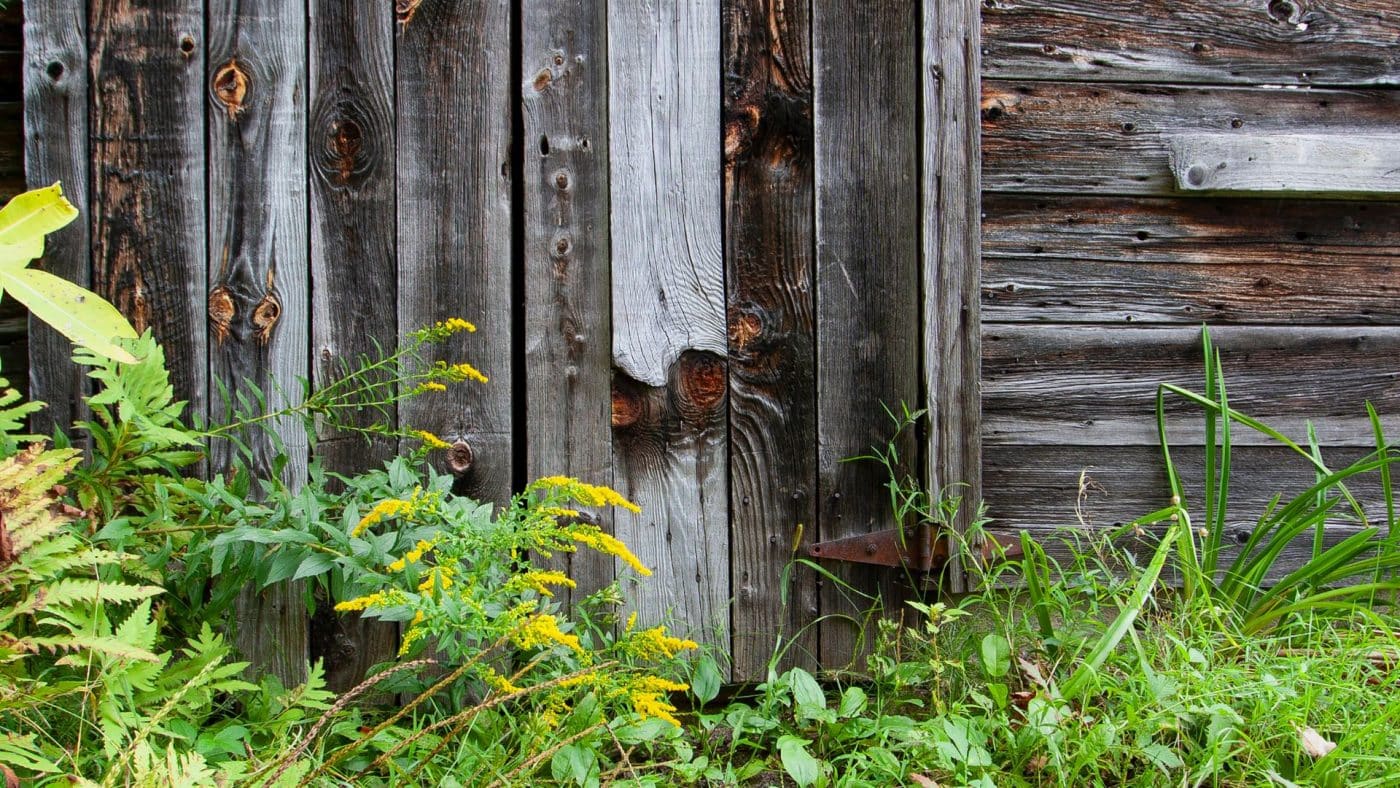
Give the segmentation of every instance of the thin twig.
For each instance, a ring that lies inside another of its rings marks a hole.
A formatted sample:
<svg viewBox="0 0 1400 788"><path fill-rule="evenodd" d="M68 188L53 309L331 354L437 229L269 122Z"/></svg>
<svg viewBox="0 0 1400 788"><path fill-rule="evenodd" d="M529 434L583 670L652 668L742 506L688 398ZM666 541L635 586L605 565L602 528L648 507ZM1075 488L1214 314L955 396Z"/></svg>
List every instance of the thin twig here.
<svg viewBox="0 0 1400 788"><path fill-rule="evenodd" d="M278 769L266 782L272 785L310 745L334 716L342 710L354 699L388 677L406 670L437 664L435 659L425 658L400 664L378 673L362 682L341 696L330 708L325 711L303 738L299 744L270 767Z"/></svg>
<svg viewBox="0 0 1400 788"><path fill-rule="evenodd" d="M547 759L551 758L560 750L581 740L602 727L607 727L605 722L600 721L559 742L547 749L533 756L490 785L494 786L508 786L513 784L512 779L519 775L531 775Z"/></svg>
<svg viewBox="0 0 1400 788"><path fill-rule="evenodd" d="M612 661L581 669L555 678L543 683L491 698L477 705L420 729L382 754L363 771L371 771L382 766L386 761L423 736L433 731L452 725L509 701L537 692L557 686L589 673L615 666L616 662Z"/></svg>

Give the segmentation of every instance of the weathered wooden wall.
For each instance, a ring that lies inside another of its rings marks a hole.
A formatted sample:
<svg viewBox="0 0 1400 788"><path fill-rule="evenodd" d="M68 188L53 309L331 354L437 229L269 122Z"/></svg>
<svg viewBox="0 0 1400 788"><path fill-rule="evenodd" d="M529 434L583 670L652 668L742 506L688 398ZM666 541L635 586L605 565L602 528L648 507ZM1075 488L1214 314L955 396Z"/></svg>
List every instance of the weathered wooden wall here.
<svg viewBox="0 0 1400 788"><path fill-rule="evenodd" d="M984 256L982 269L984 482L991 514L1003 525L1036 530L1079 523L1109 526L1163 505L1167 494L1151 416L1159 380L1200 387L1199 324L1208 322L1223 353L1231 403L1305 439L1304 419L1316 419L1323 448L1340 462L1372 441L1363 402L1374 402L1393 435L1400 431L1400 203L1382 201L1191 196L1176 191L1168 164L1167 137L1190 130L1249 136L1287 130L1347 136L1400 131L1400 22L1386 1L1350 0L1324 3L1252 0L1152 0L1109 4L1094 0L988 0L983 3ZM1249 445L1237 451L1236 523L1241 528L1273 493L1310 484L1310 472L1276 449ZM1203 440L1196 412L1173 406L1171 434L1186 445ZM1200 464L1200 453L1184 450L1182 462ZM1239 430L1236 443L1261 443Z"/></svg>
<svg viewBox="0 0 1400 788"><path fill-rule="evenodd" d="M959 438L976 421L977 263L976 3L966 0L882 4L704 0L664 3L423 0L390 4L313 0L304 8L266 0L61 0L29 8L25 78L30 183L64 182L89 219L57 240L43 264L94 287L166 344L178 391L199 414L220 418L219 387L326 379L339 363L433 321L461 315L482 327L443 352L478 363L492 383L403 404L396 426L434 431L455 447L436 460L460 476L459 491L499 502L533 476L562 472L617 487L644 511L606 513L604 521L656 574L627 595L646 621L670 617L679 631L733 653L735 679L759 679L780 636L790 663L844 665L861 647L853 621L821 615L860 612L812 572L785 576L799 534L806 542L893 526L879 469L841 461L885 440L892 427L881 405L919 404L922 384L938 392L938 438L901 440L912 473L927 464L938 479L976 482L977 448ZM292 588L276 588L241 601L241 645L283 674L295 674L300 655L326 656L339 686L394 652L395 629L328 615L301 617ZM313 451L288 430L286 478L295 484L313 455L340 472L379 463L402 447L321 434ZM35 331L34 394L73 409L78 386L60 339ZM568 559L582 595L618 577L614 561L581 554ZM890 572L837 566L842 578L899 606ZM268 473L270 443L254 446ZM230 458L216 451L209 470L220 471Z"/></svg>
<svg viewBox="0 0 1400 788"><path fill-rule="evenodd" d="M888 436L884 404L930 405L928 434L906 436L899 450L934 485L985 497L999 525L1041 531L1065 525L1110 525L1159 506L1166 492L1150 418L1158 381L1197 382L1199 323L1217 325L1234 402L1295 432L1312 416L1329 451L1363 451L1366 398L1400 429L1400 202L1200 196L1176 191L1167 156L1174 132L1383 134L1400 118L1400 25L1381 0L1292 1L904 0L898 2L411 0L392 3L310 0L304 12L263 0L57 0L29 6L23 63L29 183L63 181L88 218L53 243L44 265L97 288L168 344L181 395L215 417L218 385L301 375L322 383L337 364L424 323L460 315L482 326L443 356L477 361L493 382L395 413L398 426L431 429L455 445L439 462L461 476L460 490L497 501L535 475L565 473L614 485L645 508L603 519L658 573L629 593L646 618L675 615L679 629L732 653L735 680L761 679L777 635L793 641L786 662L839 666L860 648L841 589L801 571L783 585L794 544L891 527L882 476L870 466L842 462ZM340 686L394 651L395 629L322 614L307 625L276 594L248 600L279 644L283 671L301 649L327 658ZM19 189L18 40L13 9L0 23L0 193ZM62 341L36 328L32 386L68 422L78 387ZM1304 484L1308 476L1241 436L1239 500L1262 503L1275 483ZM400 447L320 435L315 455L347 472L393 455ZM901 588L890 571L833 565L840 578L898 608ZM575 555L568 566L585 594L619 576L614 561ZM1193 439L1187 410L1173 408L1173 435ZM291 474L311 457L295 442Z"/></svg>

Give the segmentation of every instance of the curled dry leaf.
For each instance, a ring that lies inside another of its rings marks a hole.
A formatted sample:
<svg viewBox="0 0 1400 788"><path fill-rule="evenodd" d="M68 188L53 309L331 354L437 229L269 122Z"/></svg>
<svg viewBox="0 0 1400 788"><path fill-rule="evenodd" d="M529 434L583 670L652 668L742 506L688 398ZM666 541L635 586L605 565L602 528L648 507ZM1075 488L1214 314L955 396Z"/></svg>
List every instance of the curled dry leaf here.
<svg viewBox="0 0 1400 788"><path fill-rule="evenodd" d="M934 780L921 774L915 773L909 775L911 781L923 788L939 788L939 784Z"/></svg>
<svg viewBox="0 0 1400 788"><path fill-rule="evenodd" d="M1314 758L1321 758L1327 755L1338 746L1333 742L1320 735L1315 729L1309 727L1297 729L1301 744L1305 753Z"/></svg>

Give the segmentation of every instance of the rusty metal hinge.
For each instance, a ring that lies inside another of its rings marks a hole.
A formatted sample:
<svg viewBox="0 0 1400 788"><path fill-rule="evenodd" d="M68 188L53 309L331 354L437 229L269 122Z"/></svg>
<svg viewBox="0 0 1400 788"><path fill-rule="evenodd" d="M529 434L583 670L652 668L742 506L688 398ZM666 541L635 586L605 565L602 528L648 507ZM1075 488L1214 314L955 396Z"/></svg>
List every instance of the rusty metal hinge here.
<svg viewBox="0 0 1400 788"><path fill-rule="evenodd" d="M814 543L805 548L807 555L815 558L891 567L905 567L912 571L931 572L941 568L949 560L950 544L947 535L937 533L932 525L922 524L905 530L890 529ZM987 562L1016 558L1022 555L1019 537L1011 533L983 531L984 541L980 549L982 559Z"/></svg>

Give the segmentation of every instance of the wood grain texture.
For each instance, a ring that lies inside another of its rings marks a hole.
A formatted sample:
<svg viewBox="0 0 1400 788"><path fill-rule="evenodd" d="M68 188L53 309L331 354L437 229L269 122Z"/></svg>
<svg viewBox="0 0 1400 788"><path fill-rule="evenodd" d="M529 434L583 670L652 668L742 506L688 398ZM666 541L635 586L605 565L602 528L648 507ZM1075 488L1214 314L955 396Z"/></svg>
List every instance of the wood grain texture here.
<svg viewBox="0 0 1400 788"><path fill-rule="evenodd" d="M526 463L529 479L560 473L600 484L612 484L611 377L612 336L609 229L607 20L604 6L582 0L564 3L547 0L528 0L522 7L521 91L524 116L523 162L525 245L525 390L531 419L526 434ZM566 565L577 586L567 598L582 598L614 580L614 560L589 550L556 558L556 565ZM602 515L601 525L611 533L611 515Z"/></svg>
<svg viewBox="0 0 1400 788"><path fill-rule="evenodd" d="M1169 161L1169 138L1173 135L1206 132L1253 136L1283 133L1360 134L1391 132L1400 109L1400 90L1295 90L1256 88L1222 88L986 80L983 86L982 110L984 186L990 191L1083 193L1166 196L1176 194Z"/></svg>
<svg viewBox="0 0 1400 788"><path fill-rule="evenodd" d="M1171 495L1159 447L1153 446L987 446L984 471L990 515L997 529L1026 529L1042 535L1058 529L1094 529L1115 527L1166 506ZM1315 482L1312 467L1306 460L1282 446L1244 446L1232 453L1232 473L1226 523L1232 541L1255 526L1275 493L1290 497L1306 490ZM1172 446L1172 459L1181 475L1188 511L1192 512L1194 522L1203 522L1203 452L1199 444L1184 442ZM1385 514L1377 473L1360 476L1348 487L1362 504L1373 525ZM1368 453L1369 449L1323 447L1323 459L1332 470L1338 470ZM1350 509L1344 506L1328 527L1354 525L1342 518Z"/></svg>
<svg viewBox="0 0 1400 788"><path fill-rule="evenodd" d="M398 312L400 334L451 317L462 317L481 328L478 334L458 334L439 348L441 360L471 362L490 378L490 384L462 383L441 394L402 402L399 415L402 427L432 431L449 443L465 442L475 459L454 490L482 500L504 502L510 495L513 459L511 395L512 391L510 119L510 4L504 0L464 3L448 0L397 3L399 29L396 59Z"/></svg>
<svg viewBox="0 0 1400 788"><path fill-rule="evenodd" d="M205 414L208 383L206 321L207 274L204 91L204 4L187 0L164 0L137 3L130 0L94 0L89 5L90 130L93 269L93 289L118 307L140 332L150 327L172 363L171 376L177 398L190 402L188 413Z"/></svg>
<svg viewBox="0 0 1400 788"><path fill-rule="evenodd" d="M1186 134L1168 137L1170 163L1177 190L1183 191L1273 193L1289 196L1335 196L1391 198L1400 193L1400 134L1353 134L1340 131L1329 134L1282 134L1247 136L1212 133Z"/></svg>
<svg viewBox="0 0 1400 788"><path fill-rule="evenodd" d="M391 6L379 3L372 11L345 0L312 0L308 13L309 115L310 264L312 283L311 346L313 350L313 382L318 388L337 377L341 365L396 344L398 336L395 210L394 21ZM324 604L310 622L311 657L324 659L329 687L342 692L359 683L374 664L393 659L397 652L398 625L337 613ZM377 467L397 453L396 441L380 437L369 443L359 436L322 432L314 451L328 470L352 474ZM395 428L397 413L366 413L355 418L359 427L377 420ZM373 308L356 308L369 293L378 298Z"/></svg>
<svg viewBox="0 0 1400 788"><path fill-rule="evenodd" d="M715 67L720 57L720 0L696 0L674 4L612 3L608 9L610 180L612 237L613 405L615 479L619 490L643 507L641 515L615 512L616 533L658 577L638 588L632 598L645 624L670 616L682 632L727 651L730 644L730 592L726 418L726 323L721 217L720 77ZM634 413L632 404L653 403Z"/></svg>
<svg viewBox="0 0 1400 788"><path fill-rule="evenodd" d="M266 393L269 409L296 405L302 393L295 380L308 378L309 295L308 291L306 161L306 37L304 9L272 0L213 0L207 6L209 83L208 164L210 377L234 396L254 386ZM291 686L304 680L308 664L308 631L301 584L281 583L265 589L246 589L236 601L237 647L246 658ZM308 458L306 435L297 420L287 419L272 425L281 448L261 429L246 434L252 473L263 479L277 473L275 459L286 457L281 480L295 490L305 480ZM225 473L238 460L232 443L215 440L210 447L210 472ZM226 407L211 390L210 422L222 423Z"/></svg>
<svg viewBox="0 0 1400 788"><path fill-rule="evenodd" d="M924 384L929 412L926 483L929 490L960 497L964 502L952 527L962 532L971 524L980 500L980 441L967 439L980 433L980 376L981 168L979 100L981 84L979 3L975 0L925 0L923 7L923 165L922 169ZM955 555L946 570L952 590L962 590L965 579L960 559Z"/></svg>
<svg viewBox="0 0 1400 788"><path fill-rule="evenodd" d="M1157 383L1171 382L1200 392L1203 378L1199 327L1128 328L988 325L983 332L983 440L988 446L1065 445L1154 445L1157 441L1154 411ZM1276 427L1297 442L1306 442L1305 419L1314 419L1323 445L1373 446L1364 404L1368 399L1382 415L1389 434L1400 434L1400 330L1393 327L1219 327L1211 330L1215 345L1221 350L1231 406ZM1200 409L1178 398L1168 397L1169 434L1182 440L1200 440ZM1234 441L1243 446L1264 440L1251 431L1237 428Z"/></svg>
<svg viewBox="0 0 1400 788"><path fill-rule="evenodd" d="M733 681L762 681L779 636L792 645L777 669L816 666L817 639L815 627L796 637L819 613L814 575L797 566L788 574L797 527L816 529L816 387L812 249L814 176L812 153L811 4L748 0L729 0L723 7L725 230L730 371L730 549L733 580Z"/></svg>
<svg viewBox="0 0 1400 788"><path fill-rule="evenodd" d="M1400 85L1400 21L1375 0L1332 0L1322 3L1299 0L1148 0L1130 3L1103 2L1099 0L988 0L982 10L986 73L993 78L1195 83L1308 85Z"/></svg>
<svg viewBox="0 0 1400 788"><path fill-rule="evenodd" d="M1400 244L1400 207L1387 203L1200 197L1171 199L1086 196L989 194L984 201L984 255L999 258L1071 259L1084 262L1212 265L1245 268L1273 264L1311 267L1326 271L1354 268L1376 267L1380 284L1386 284L1384 265L1393 264Z"/></svg>
<svg viewBox="0 0 1400 788"><path fill-rule="evenodd" d="M91 283L88 138L87 3L74 0L63 0L29 7L26 21L26 52L23 60L25 161L29 187L38 188L61 182L66 197L81 211L74 223L45 239L45 256L32 265L86 287ZM29 396L50 406L32 417L31 426L35 434L50 435L56 427L69 433L74 422L82 417L83 371L71 362L72 342L42 322L31 318L28 330L31 353ZM15 378L20 370L5 366L4 374L14 386L24 384ZM17 7L6 10L5 18L17 15Z"/></svg>
<svg viewBox="0 0 1400 788"><path fill-rule="evenodd" d="M917 5L907 2L873 4L846 0L820 4L813 16L815 145L819 507L820 539L829 539L893 527L883 469L870 462L843 463L844 458L865 454L888 439L893 427L883 407L915 406L919 396L919 312L920 149L918 119L921 65L914 56L921 19ZM829 569L862 591L882 594L886 611L902 610L901 583L892 573L864 567L833 565ZM833 619L821 627L821 663L837 669L859 655L858 634L849 622ZM822 615L857 613L834 583L826 582L821 589ZM902 458L918 457L912 434L899 441Z"/></svg>

